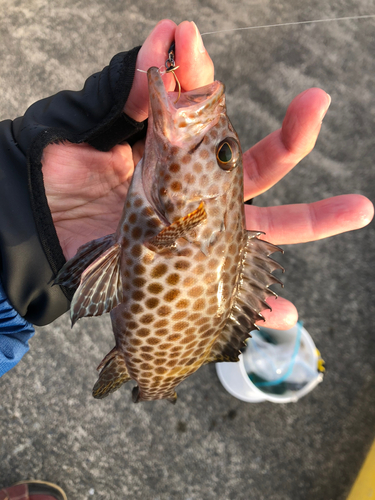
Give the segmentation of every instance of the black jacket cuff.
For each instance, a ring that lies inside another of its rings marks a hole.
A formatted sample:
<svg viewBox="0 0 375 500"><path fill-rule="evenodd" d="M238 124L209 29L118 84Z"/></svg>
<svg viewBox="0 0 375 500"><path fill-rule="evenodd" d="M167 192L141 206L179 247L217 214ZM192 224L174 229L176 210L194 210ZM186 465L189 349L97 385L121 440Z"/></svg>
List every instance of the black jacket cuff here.
<svg viewBox="0 0 375 500"><path fill-rule="evenodd" d="M44 189L41 160L44 148L51 143L65 141L76 143L86 142L102 151L107 151L117 144L130 139L135 135L145 134L146 125L134 121L122 113L133 83L137 55L140 47L118 54L111 61L110 65L88 79L80 92L64 91L34 104L26 111L25 115L12 122L8 120L0 123L0 160L2 181L0 185L0 235L1 279L9 299L15 309L28 321L37 325L47 325L68 309L74 291L58 286L51 287L51 283L65 261L53 223Z"/></svg>

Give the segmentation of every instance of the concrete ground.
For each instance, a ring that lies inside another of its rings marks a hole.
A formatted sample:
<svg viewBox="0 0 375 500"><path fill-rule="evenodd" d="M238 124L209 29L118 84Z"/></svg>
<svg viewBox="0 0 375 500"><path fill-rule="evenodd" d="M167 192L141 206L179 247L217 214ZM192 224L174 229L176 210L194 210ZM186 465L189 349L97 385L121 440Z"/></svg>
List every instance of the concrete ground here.
<svg viewBox="0 0 375 500"><path fill-rule="evenodd" d="M287 247L281 260L286 269L284 296L294 301L307 330L311 333L329 367L324 382L297 404L277 405L269 403L249 404L237 400L224 391L212 366L204 367L180 386L177 406L162 402L134 405L127 386L106 400L96 401L90 395L96 376L95 367L114 343L108 317L82 321L71 331L67 314L50 326L38 329L29 353L17 367L0 379L0 488L25 478L38 478L56 482L66 489L69 499L222 500L344 500L375 435L374 246L374 224L365 229L313 243ZM215 63L216 77L226 83L229 113L245 149L280 126L289 101L300 92L311 86L323 87L332 97L332 105L325 119L316 149L300 165L276 186L255 201L260 205L306 202L344 193L361 193L375 200L375 171L373 167L375 148L375 19L280 27L207 36L203 39ZM64 88L78 89L88 75L104 67L115 53L141 43L158 20L167 17L179 22L185 19L194 20L202 32L256 25L368 14L375 14L373 0L328 1L282 0L207 0L186 2L110 0L76 1L2 0L0 23L0 113L2 118L16 118L33 101Z"/></svg>

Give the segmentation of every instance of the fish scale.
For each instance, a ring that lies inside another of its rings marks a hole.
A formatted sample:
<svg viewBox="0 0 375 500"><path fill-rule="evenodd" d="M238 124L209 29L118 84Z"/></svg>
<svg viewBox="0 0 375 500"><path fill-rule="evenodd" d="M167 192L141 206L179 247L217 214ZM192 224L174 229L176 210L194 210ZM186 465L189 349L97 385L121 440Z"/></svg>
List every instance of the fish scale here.
<svg viewBox="0 0 375 500"><path fill-rule="evenodd" d="M176 402L175 387L205 363L216 361L236 361L246 339L258 320L262 319L261 310L267 308L266 298L273 293L268 286L279 281L271 273L282 266L268 257L279 248L259 239L261 233L246 231L243 204L242 154L238 138L226 114L224 87L219 81L183 94L177 102L175 93L167 93L158 70L150 67L148 74L150 103L148 128L144 157L136 167L116 233L82 246L75 257L64 266L55 282L68 286L78 285L71 306L72 323L84 316L98 315L110 311L116 345L99 366L100 374L92 392L95 398L103 398L131 379L138 383L133 392L133 402L162 399Z"/></svg>

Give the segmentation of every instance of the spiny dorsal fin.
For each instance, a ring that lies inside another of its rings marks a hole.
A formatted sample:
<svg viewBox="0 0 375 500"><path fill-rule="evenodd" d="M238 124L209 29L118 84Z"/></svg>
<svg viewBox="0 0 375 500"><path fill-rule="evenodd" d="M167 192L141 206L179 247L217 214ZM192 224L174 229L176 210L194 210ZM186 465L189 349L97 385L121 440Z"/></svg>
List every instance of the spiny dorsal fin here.
<svg viewBox="0 0 375 500"><path fill-rule="evenodd" d="M149 243L157 247L169 247L176 243L177 239L184 236L191 230L206 220L207 216L204 206L204 202L201 202L197 209L185 216L179 219L171 224L149 240Z"/></svg>
<svg viewBox="0 0 375 500"><path fill-rule="evenodd" d="M116 346L110 353L108 353L99 366L98 369L103 367L100 373L98 381L95 384L93 390L93 397L97 399L101 399L116 391L120 386L131 379L128 373L124 358L117 350Z"/></svg>
<svg viewBox="0 0 375 500"><path fill-rule="evenodd" d="M79 247L75 256L66 263L59 272L53 283L55 285L61 285L70 288L77 288L80 282L82 273L90 265L103 253L114 244L114 234L110 234L95 240L93 240Z"/></svg>
<svg viewBox="0 0 375 500"><path fill-rule="evenodd" d="M281 265L269 257L271 253L282 250L274 245L259 239L261 232L247 231L244 235L244 242L241 269L236 293L234 297L231 313L224 327L212 348L206 362L237 361L241 351L245 346L245 341L250 335L250 331L257 329L256 322L264 319L261 311L267 309L272 310L265 300L272 295L277 297L276 293L269 289L270 285L277 283L282 285L281 281L271 274L275 269L283 269Z"/></svg>
<svg viewBox="0 0 375 500"><path fill-rule="evenodd" d="M82 274L80 286L75 293L71 305L71 315L72 327L79 318L86 316L98 316L106 312L108 312L121 303L122 299L122 284L120 268L120 258L121 248L120 244L116 243L90 265Z"/></svg>

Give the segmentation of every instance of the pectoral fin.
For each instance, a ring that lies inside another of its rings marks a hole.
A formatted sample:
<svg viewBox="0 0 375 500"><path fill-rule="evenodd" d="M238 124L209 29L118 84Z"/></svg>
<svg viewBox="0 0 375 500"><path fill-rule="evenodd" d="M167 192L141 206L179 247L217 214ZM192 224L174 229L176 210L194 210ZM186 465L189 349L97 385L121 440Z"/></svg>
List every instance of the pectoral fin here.
<svg viewBox="0 0 375 500"><path fill-rule="evenodd" d="M190 231L206 220L207 216L204 206L204 202L201 202L198 208L192 212L174 222L160 232L149 240L149 243L157 247L169 247L175 244L177 239L186 235Z"/></svg>
<svg viewBox="0 0 375 500"><path fill-rule="evenodd" d="M78 288L81 278L81 276L87 267L91 265L96 259L113 245L115 241L114 238L114 234L111 234L89 242L79 247L75 256L71 259L61 268L56 277L53 284L56 285L62 285L71 288Z"/></svg>
<svg viewBox="0 0 375 500"><path fill-rule="evenodd" d="M120 268L120 260L121 248L119 244L115 244L94 261L82 274L80 286L75 293L71 305L71 315L72 327L79 318L86 316L97 316L110 311L122 302L123 291Z"/></svg>

